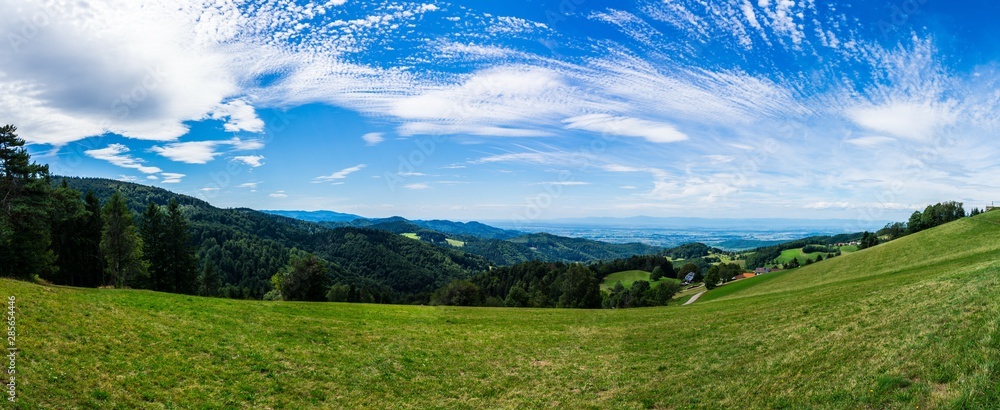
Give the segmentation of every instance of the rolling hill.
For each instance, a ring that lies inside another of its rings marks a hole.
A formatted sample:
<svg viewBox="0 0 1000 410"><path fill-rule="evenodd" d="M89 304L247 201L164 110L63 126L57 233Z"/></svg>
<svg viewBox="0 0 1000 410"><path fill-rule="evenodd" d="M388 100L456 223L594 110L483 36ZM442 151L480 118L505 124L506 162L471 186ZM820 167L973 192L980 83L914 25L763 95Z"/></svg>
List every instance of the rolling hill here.
<svg viewBox="0 0 1000 410"><path fill-rule="evenodd" d="M397 217L374 220L360 219L348 224L337 222L313 222L241 208L219 209L199 199L154 187L107 179L64 177L53 177L53 185L66 180L69 186L82 192L91 190L104 201L117 191L122 192L132 210L139 215L150 200L164 206L173 198L178 201L190 223L193 243L201 260L211 262L223 276L223 292L228 298L259 299L271 288L270 279L287 261L290 250L296 248L311 252L344 268L331 280L365 289L378 302L427 303L431 291L452 280L466 278L484 271L491 266L508 265L534 260L569 262L581 262L628 257L636 254L655 253L660 249L642 245L622 245L540 234L520 236L509 239L484 239L476 236L449 234L447 239L436 242L409 239L398 234L417 232L428 238L447 236L426 226L446 227L453 232L480 232L487 236L509 236L521 233L493 228L481 224L440 221L419 222Z"/></svg>
<svg viewBox="0 0 1000 410"><path fill-rule="evenodd" d="M17 297L19 402L20 408L334 408L383 407L390 402L394 408L922 408L990 408L1000 401L1000 212L960 220L871 248L796 269L730 293L682 307L614 310L463 308L321 303L235 301L138 291L53 287L0 279L0 293ZM709 292L725 292L726 285Z"/></svg>

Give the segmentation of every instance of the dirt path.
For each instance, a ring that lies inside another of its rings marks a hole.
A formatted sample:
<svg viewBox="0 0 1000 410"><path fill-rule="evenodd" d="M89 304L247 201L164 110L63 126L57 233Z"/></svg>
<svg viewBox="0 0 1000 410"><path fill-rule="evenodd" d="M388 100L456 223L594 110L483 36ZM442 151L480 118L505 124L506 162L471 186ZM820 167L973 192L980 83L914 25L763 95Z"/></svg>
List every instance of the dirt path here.
<svg viewBox="0 0 1000 410"><path fill-rule="evenodd" d="M703 291L696 294L692 297L686 302L682 305L688 305L693 303L705 293L707 292L705 291Z"/></svg>

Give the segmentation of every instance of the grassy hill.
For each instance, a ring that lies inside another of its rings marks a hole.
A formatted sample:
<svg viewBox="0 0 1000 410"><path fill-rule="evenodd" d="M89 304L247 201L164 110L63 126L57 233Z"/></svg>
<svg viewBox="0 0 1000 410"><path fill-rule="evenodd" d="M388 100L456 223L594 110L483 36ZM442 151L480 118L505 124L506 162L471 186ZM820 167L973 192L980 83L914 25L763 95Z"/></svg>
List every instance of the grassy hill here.
<svg viewBox="0 0 1000 410"><path fill-rule="evenodd" d="M651 274L652 273L640 270L633 270L627 271L613 273L607 276L600 285L602 289L608 289L614 287L617 282L621 281L623 286L627 289L631 287L634 282L641 280L650 281ZM667 280L676 281L675 279L665 278L650 283L651 287L656 287L662 282Z"/></svg>
<svg viewBox="0 0 1000 410"><path fill-rule="evenodd" d="M291 303L209 299L140 291L59 288L0 279L0 294L17 296L19 358L17 363L19 408L552 408L990 408L1000 401L1000 216L999 212L962 220L871 248L773 276L769 280L749 279L742 289L725 291L729 284L709 292L704 300L682 307L588 311Z"/></svg>

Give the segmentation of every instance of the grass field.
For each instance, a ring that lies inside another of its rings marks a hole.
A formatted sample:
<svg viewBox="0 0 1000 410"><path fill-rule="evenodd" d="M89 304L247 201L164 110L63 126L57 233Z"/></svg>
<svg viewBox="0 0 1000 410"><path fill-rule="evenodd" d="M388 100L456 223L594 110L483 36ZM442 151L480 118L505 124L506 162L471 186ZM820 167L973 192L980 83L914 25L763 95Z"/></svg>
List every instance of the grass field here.
<svg viewBox="0 0 1000 410"><path fill-rule="evenodd" d="M992 408L1000 401L1000 213L987 213L792 271L745 280L742 288L722 286L690 306L615 310L460 308L234 301L125 290L70 289L0 279L0 296L17 296L18 408L412 408L580 408L584 409L753 408L867 408L871 409Z"/></svg>
<svg viewBox="0 0 1000 410"><path fill-rule="evenodd" d="M650 280L651 273L640 270L628 271L618 272L608 275L602 283L601 286L602 289L609 289L615 286L617 282L621 281L623 285L626 289L631 288L632 284L636 281L642 280L646 281ZM650 283L651 287L655 287L664 281L673 280L673 279L663 278L658 281L652 282Z"/></svg>
<svg viewBox="0 0 1000 410"><path fill-rule="evenodd" d="M446 238L447 243L451 246L456 247L463 247L466 242L457 240L454 239ZM421 240L420 236L415 233L402 233L401 235L408 238L416 240Z"/></svg>

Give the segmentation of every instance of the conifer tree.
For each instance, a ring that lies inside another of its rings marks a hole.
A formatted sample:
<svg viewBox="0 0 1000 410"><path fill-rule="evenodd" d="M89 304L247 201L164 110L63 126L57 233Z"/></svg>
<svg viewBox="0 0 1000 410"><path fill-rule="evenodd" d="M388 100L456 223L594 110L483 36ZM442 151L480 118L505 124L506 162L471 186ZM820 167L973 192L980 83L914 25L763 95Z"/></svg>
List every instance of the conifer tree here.
<svg viewBox="0 0 1000 410"><path fill-rule="evenodd" d="M169 204L166 217L164 221L165 234L162 248L165 254L165 266L166 276L174 282L171 291L179 293L192 294L197 290L197 263L194 250L191 244L188 222L182 213L180 206L176 199L172 199Z"/></svg>
<svg viewBox="0 0 1000 410"><path fill-rule="evenodd" d="M51 275L54 269L55 255L49 248L51 240L49 219L50 201L49 195L50 191L48 165L44 166L31 162L29 155L24 147L25 141L17 136L15 127L11 125L0 126L0 276L30 278L36 275L44 276Z"/></svg>
<svg viewBox="0 0 1000 410"><path fill-rule="evenodd" d="M168 264L165 249L165 225L164 218L159 206L151 200L140 218L139 232L143 242L143 255L148 263L149 281L150 288L159 291L173 292L175 285L173 279L169 277L166 271Z"/></svg>
<svg viewBox="0 0 1000 410"><path fill-rule="evenodd" d="M146 263L143 259L142 248L142 242L134 223L133 213L128 209L124 198L120 192L115 192L103 207L104 227L102 232L101 249L106 261L106 271L115 287L121 288L131 285L136 282L141 282L146 275Z"/></svg>

